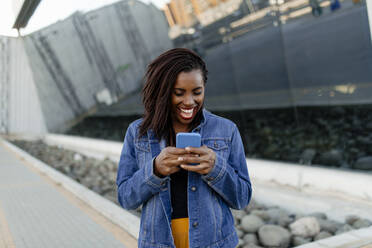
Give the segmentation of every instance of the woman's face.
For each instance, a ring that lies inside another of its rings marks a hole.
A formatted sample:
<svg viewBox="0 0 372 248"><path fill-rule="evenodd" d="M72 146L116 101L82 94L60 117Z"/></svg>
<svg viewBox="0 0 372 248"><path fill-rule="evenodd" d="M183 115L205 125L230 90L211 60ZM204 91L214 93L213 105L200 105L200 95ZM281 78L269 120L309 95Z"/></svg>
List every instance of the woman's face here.
<svg viewBox="0 0 372 248"><path fill-rule="evenodd" d="M173 126L176 132L183 131L188 131L189 125L195 117L196 113L200 110L203 104L204 98L204 84L201 70L194 70L189 72L181 72L178 76L175 84L173 90L171 100L172 110L172 114Z"/></svg>

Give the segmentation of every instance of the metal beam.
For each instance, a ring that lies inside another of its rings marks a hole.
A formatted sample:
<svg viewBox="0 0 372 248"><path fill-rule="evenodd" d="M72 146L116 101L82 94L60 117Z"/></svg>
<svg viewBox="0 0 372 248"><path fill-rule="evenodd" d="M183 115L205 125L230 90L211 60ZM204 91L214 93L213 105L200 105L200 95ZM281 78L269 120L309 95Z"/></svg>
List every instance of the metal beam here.
<svg viewBox="0 0 372 248"><path fill-rule="evenodd" d="M33 14L37 7L41 1L42 0L25 0L18 14L15 22L13 26L13 28L18 29L26 27L29 20Z"/></svg>

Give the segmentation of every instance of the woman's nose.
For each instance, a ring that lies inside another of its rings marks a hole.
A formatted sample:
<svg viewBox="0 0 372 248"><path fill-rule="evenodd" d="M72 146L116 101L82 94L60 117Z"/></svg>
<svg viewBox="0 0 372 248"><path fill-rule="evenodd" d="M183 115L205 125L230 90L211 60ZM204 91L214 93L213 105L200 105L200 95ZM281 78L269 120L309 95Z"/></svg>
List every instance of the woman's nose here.
<svg viewBox="0 0 372 248"><path fill-rule="evenodd" d="M185 97L184 101L184 105L193 106L195 102L195 101L192 95L189 95Z"/></svg>

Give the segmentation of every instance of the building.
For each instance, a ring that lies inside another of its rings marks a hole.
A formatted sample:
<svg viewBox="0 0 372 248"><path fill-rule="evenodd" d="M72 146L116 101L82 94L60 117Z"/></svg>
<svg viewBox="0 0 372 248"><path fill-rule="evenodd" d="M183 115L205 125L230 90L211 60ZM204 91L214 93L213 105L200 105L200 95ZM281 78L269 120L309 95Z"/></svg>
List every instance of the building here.
<svg viewBox="0 0 372 248"><path fill-rule="evenodd" d="M169 26L172 27L177 25L183 27L190 27L199 22L202 17L204 13L214 9L224 3L232 1L224 0L171 0L164 8L164 12L168 21Z"/></svg>

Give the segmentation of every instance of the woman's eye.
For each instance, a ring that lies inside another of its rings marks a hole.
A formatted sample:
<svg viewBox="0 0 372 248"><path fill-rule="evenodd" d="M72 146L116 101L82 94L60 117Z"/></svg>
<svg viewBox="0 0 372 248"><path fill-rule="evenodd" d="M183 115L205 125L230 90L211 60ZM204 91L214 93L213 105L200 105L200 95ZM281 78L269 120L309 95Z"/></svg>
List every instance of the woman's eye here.
<svg viewBox="0 0 372 248"><path fill-rule="evenodd" d="M203 92L194 92L195 95L199 95Z"/></svg>
<svg viewBox="0 0 372 248"><path fill-rule="evenodd" d="M178 92L174 92L175 95L178 96L182 96L182 93Z"/></svg>

